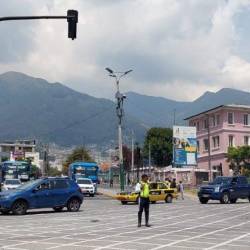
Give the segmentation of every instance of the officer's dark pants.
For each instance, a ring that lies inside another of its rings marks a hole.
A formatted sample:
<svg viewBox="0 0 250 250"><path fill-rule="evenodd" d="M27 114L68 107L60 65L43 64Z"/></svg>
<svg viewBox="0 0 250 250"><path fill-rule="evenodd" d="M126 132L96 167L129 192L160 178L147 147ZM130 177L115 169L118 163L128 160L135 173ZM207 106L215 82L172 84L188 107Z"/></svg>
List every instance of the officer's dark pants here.
<svg viewBox="0 0 250 250"><path fill-rule="evenodd" d="M149 198L146 198L140 197L139 205L138 220L138 224L141 225L142 217L143 210L144 210L145 216L145 221L146 225L148 224L149 220L149 205L150 203Z"/></svg>

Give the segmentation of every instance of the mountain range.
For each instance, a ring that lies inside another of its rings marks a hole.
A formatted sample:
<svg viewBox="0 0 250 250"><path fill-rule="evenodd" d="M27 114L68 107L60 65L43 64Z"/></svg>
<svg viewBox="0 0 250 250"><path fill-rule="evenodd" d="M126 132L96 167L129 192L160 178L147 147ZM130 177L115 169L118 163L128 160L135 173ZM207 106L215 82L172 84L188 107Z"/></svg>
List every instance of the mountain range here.
<svg viewBox="0 0 250 250"><path fill-rule="evenodd" d="M17 72L7 72L0 75L0 141L9 140L35 138L45 142L54 142L59 145L66 146L87 144L108 145L116 143L117 133L117 121L115 109L116 104L110 100L102 98L96 98L89 95L77 92L59 83L48 83L45 79L36 78ZM125 93L127 97L124 107L125 111L124 134L124 141L127 142L130 138L131 132L133 129L137 141L142 142L147 129L153 126L169 127L173 125L175 119L175 124L186 124L183 119L188 116L222 104L250 104L250 93L233 89L222 89L215 93L207 92L199 98L192 102L184 102L176 101L160 97L147 96L132 92Z"/></svg>

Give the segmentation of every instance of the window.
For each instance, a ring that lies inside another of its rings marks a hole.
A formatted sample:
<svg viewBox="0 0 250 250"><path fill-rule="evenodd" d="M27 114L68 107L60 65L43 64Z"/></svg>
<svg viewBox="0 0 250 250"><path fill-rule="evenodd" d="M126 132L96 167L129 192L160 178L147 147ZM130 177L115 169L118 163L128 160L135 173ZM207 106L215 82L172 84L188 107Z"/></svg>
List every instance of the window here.
<svg viewBox="0 0 250 250"><path fill-rule="evenodd" d="M218 126L220 123L220 115L216 115L216 125Z"/></svg>
<svg viewBox="0 0 250 250"><path fill-rule="evenodd" d="M49 189L49 182L44 182L40 184L37 188L37 190L44 190Z"/></svg>
<svg viewBox="0 0 250 250"><path fill-rule="evenodd" d="M245 126L250 125L250 114L244 114L244 125L247 125Z"/></svg>
<svg viewBox="0 0 250 250"><path fill-rule="evenodd" d="M149 187L150 191L152 189L157 189L157 183L150 183Z"/></svg>
<svg viewBox="0 0 250 250"><path fill-rule="evenodd" d="M229 112L228 115L228 124L234 124L234 114L231 112Z"/></svg>
<svg viewBox="0 0 250 250"><path fill-rule="evenodd" d="M200 144L198 140L197 142L197 150L199 153L200 149Z"/></svg>
<svg viewBox="0 0 250 250"><path fill-rule="evenodd" d="M211 118L212 120L212 126L215 127L216 125L216 119L214 114Z"/></svg>
<svg viewBox="0 0 250 250"><path fill-rule="evenodd" d="M238 180L239 184L245 185L248 184L247 178L243 177L238 177Z"/></svg>
<svg viewBox="0 0 250 250"><path fill-rule="evenodd" d="M219 136L216 136L212 138L213 140L213 148L219 148L220 145Z"/></svg>
<svg viewBox="0 0 250 250"><path fill-rule="evenodd" d="M244 136L244 145L248 145L249 147L250 143L250 137L248 136Z"/></svg>
<svg viewBox="0 0 250 250"><path fill-rule="evenodd" d="M204 129L208 129L208 119L205 119L204 122Z"/></svg>
<svg viewBox="0 0 250 250"><path fill-rule="evenodd" d="M208 149L208 139L204 139L203 141L204 145L204 150L207 151Z"/></svg>
<svg viewBox="0 0 250 250"><path fill-rule="evenodd" d="M234 136L233 135L229 135L229 147L234 147Z"/></svg>
<svg viewBox="0 0 250 250"><path fill-rule="evenodd" d="M167 186L163 183L159 183L158 185L158 189L167 189Z"/></svg>
<svg viewBox="0 0 250 250"><path fill-rule="evenodd" d="M56 179L58 180L55 180L54 184L54 188L57 189L63 189L68 188L68 184L67 180L62 180Z"/></svg>
<svg viewBox="0 0 250 250"><path fill-rule="evenodd" d="M197 131L200 131L200 124L201 123L197 122Z"/></svg>

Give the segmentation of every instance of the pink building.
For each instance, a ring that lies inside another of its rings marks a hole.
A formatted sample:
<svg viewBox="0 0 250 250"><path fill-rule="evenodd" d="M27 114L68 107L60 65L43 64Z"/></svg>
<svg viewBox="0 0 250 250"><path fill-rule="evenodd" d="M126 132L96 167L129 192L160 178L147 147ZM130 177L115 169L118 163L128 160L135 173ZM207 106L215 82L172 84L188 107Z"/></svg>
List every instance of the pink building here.
<svg viewBox="0 0 250 250"><path fill-rule="evenodd" d="M235 146L250 145L250 106L239 105L235 105L222 105L206 111L187 118L190 126L196 126L197 130L198 156L198 164L197 168L202 172L195 172L201 174L196 174L196 184L199 184L203 180L208 180L210 172L211 176L220 175L227 176L232 174L229 168L229 164L226 159L226 155L229 146Z"/></svg>

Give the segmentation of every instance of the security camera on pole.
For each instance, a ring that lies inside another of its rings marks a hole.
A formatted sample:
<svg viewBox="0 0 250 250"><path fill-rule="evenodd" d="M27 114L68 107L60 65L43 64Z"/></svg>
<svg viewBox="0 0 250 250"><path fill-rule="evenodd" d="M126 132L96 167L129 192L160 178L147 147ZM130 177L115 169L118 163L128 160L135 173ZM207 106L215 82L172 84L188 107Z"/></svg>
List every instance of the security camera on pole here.
<svg viewBox="0 0 250 250"><path fill-rule="evenodd" d="M119 86L119 82L121 78L131 72L133 71L131 70L130 70L123 72L115 72L109 68L107 68L105 69L109 72L109 76L112 77L114 77L116 80L117 91L115 96L117 101L116 112L118 119L118 135L119 153L119 157L120 177L120 187L121 191L124 191L124 171L123 160L122 141L122 119L124 115L123 104L124 100L126 97L124 94L120 93Z"/></svg>

